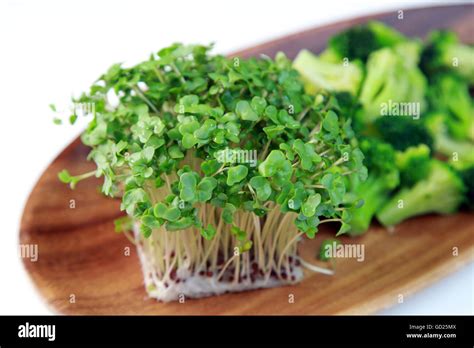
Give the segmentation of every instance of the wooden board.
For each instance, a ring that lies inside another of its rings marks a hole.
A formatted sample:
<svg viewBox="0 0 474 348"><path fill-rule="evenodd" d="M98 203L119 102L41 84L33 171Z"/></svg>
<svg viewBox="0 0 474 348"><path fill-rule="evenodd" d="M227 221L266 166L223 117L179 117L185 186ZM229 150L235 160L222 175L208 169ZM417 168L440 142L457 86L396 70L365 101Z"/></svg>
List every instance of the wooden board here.
<svg viewBox="0 0 474 348"><path fill-rule="evenodd" d="M449 216L427 216L407 221L391 232L375 225L365 236L356 238L344 237L342 243L355 243L365 245L365 262L352 259L338 259L335 265L336 274L332 276L309 273L299 285L253 291L177 303L164 304L148 298L144 289L141 270L134 247L122 236L113 232L113 220L121 215L118 201L103 197L98 191L99 180L82 181L74 192L57 180L57 173L66 167L73 173L89 171L95 166L86 160L88 149L76 139L54 161L43 174L30 195L21 221L20 244L39 244L39 258L36 263L24 258L24 264L37 288L53 311L70 314L191 314L360 314L371 313L396 303L400 295L407 296L473 260L474 242L474 215L465 213ZM472 6L450 6L405 11L403 20L398 20L396 12L370 17L376 18L396 27L407 35L424 36L428 30L443 27L450 28L459 33L464 41L474 41L474 15ZM303 47L318 52L324 48L328 36L349 26L366 21L365 17L306 31L242 51L238 55L243 56L266 54L272 56L280 49L292 57ZM321 239L328 236L329 231L322 231L314 241L304 241L300 251L307 260L313 260ZM131 252L130 256L125 255L128 247ZM76 207L71 208L72 199ZM457 257L452 251L458 250Z"/></svg>

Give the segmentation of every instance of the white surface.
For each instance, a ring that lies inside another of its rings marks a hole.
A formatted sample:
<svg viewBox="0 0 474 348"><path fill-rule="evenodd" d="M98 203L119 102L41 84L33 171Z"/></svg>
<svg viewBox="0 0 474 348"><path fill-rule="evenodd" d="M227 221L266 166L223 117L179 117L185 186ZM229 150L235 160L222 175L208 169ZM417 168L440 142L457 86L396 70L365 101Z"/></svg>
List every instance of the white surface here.
<svg viewBox="0 0 474 348"><path fill-rule="evenodd" d="M35 291L17 256L17 246L19 219L28 194L41 173L58 152L80 132L81 127L55 126L51 121L53 116L48 107L51 102L66 106L72 93L80 93L114 62L134 62L146 59L149 53L173 42L198 43L216 42L216 51L224 53L309 27L369 13L426 5L426 1L401 2L397 1L264 1L260 0L220 1L100 1L0 0L0 99L2 123L0 141L2 156L0 176L1 190L0 207L2 223L0 234L0 314L46 314L50 313ZM472 264L392 309L382 312L386 314L437 314L442 313L473 314L473 268Z"/></svg>

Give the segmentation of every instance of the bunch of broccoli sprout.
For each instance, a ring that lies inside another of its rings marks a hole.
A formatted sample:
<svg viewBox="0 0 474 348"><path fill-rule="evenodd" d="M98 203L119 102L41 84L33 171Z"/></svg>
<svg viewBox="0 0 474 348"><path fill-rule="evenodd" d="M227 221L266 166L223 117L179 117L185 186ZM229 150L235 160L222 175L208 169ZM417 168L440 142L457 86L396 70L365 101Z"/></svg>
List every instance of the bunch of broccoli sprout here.
<svg viewBox="0 0 474 348"><path fill-rule="evenodd" d="M365 179L366 171L362 163L363 156L357 146L352 144L354 133L335 96L323 91L316 96L306 93L302 82L291 61L279 53L274 60L268 57L247 59L231 58L209 54L210 47L175 44L152 55L149 60L129 68L114 64L76 103L95 103L95 114L82 138L83 143L93 148L88 156L97 164L97 169L89 174L73 175L64 170L59 176L61 180L74 186L81 180L92 175L104 178L103 193L113 197L121 197L123 210L127 212L128 218L117 221L117 229L122 230L134 225L136 229L136 241L143 256L145 278L149 279L150 293L163 300L175 299L178 292L193 296L210 295L237 288L229 285L224 288L216 282L256 284L268 287L270 277L289 282L300 280L301 273L296 272L297 243L304 235L313 239L321 223L339 222L341 234L349 230L351 202L342 202L349 187L345 176L356 176L361 180ZM187 287L182 284L193 277L198 286ZM177 291L165 296L171 285ZM202 282L206 276L212 280Z"/></svg>
<svg viewBox="0 0 474 348"><path fill-rule="evenodd" d="M344 102L346 116L351 118L360 148L365 156L364 163L368 170L368 179L362 182L356 177L350 177L350 192L346 197L347 201L362 199L362 203L351 208L352 217L350 234L357 235L367 231L374 217L384 226L394 226L411 217L429 213L450 214L464 208L474 208L474 105L470 90L474 85L474 47L460 43L456 35L448 31L434 31L425 42L410 38L378 22L369 22L349 29L332 37L326 50L318 56L303 50L294 61L295 68L302 74L308 91L315 94L322 89L328 89L338 94ZM392 114L384 112L384 108L395 106L399 108Z"/></svg>

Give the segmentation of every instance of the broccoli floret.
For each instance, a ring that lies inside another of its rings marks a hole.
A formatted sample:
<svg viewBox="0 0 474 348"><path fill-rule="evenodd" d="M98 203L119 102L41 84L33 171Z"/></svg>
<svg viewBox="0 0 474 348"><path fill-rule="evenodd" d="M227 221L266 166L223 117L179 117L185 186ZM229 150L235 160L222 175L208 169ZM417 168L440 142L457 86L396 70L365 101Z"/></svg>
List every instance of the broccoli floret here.
<svg viewBox="0 0 474 348"><path fill-rule="evenodd" d="M467 209L474 210L474 162L468 163L470 162L458 161L451 161L450 164L458 173L463 181L464 185L466 189L465 195L465 199L462 207Z"/></svg>
<svg viewBox="0 0 474 348"><path fill-rule="evenodd" d="M463 201L464 197L465 187L460 177L448 164L433 158L430 163L430 169L426 178L418 182L412 187L404 187L387 202L377 214L377 218L382 225L386 226L393 226L411 217L429 213L449 214L455 212Z"/></svg>
<svg viewBox="0 0 474 348"><path fill-rule="evenodd" d="M464 168L459 171L459 173L461 177L466 188L464 205L468 208L470 209L474 209L474 164L471 164L471 165Z"/></svg>
<svg viewBox="0 0 474 348"><path fill-rule="evenodd" d="M434 147L436 151L454 161L461 161L470 163L474 163L474 142L458 140L453 138L449 133L447 125L449 122L449 116L443 113L437 112L436 113L432 113L426 116L425 121L426 127L430 132L434 139Z"/></svg>
<svg viewBox="0 0 474 348"><path fill-rule="evenodd" d="M343 115L347 118L352 117L355 111L359 108L360 104L355 96L348 92L336 92L333 94L337 101L338 102L339 110L341 113Z"/></svg>
<svg viewBox="0 0 474 348"><path fill-rule="evenodd" d="M305 87L308 93L314 93L322 89L332 91L346 91L356 95L358 92L363 76L363 71L361 66L357 62L344 64L340 63L331 63L320 58L306 50L302 50L295 59L293 63L294 68L301 74L306 83Z"/></svg>
<svg viewBox="0 0 474 348"><path fill-rule="evenodd" d="M345 119L351 120L351 124L354 131L355 131L354 127L358 127L355 125L356 119L356 115L361 111L362 107L357 98L357 97L348 92L336 92L333 94L336 100L338 105L337 109L341 115L344 115Z"/></svg>
<svg viewBox="0 0 474 348"><path fill-rule="evenodd" d="M387 116L378 118L375 122L375 126L381 138L392 145L396 150L403 151L410 147L419 145L420 144L424 144L431 150L433 150L434 142L432 135L430 133L419 120L405 117L389 117Z"/></svg>
<svg viewBox="0 0 474 348"><path fill-rule="evenodd" d="M453 74L438 74L434 79L428 90L428 98L431 108L442 112L447 116L446 121L447 126L450 133L454 138L462 140L474 140L474 109L471 97L469 93L469 86L464 80Z"/></svg>
<svg viewBox="0 0 474 348"><path fill-rule="evenodd" d="M430 169L430 150L428 146L424 144L419 144L418 146L410 147L403 152L396 152L396 164L400 172L400 182L402 186L410 187L427 176Z"/></svg>
<svg viewBox="0 0 474 348"><path fill-rule="evenodd" d="M360 100L364 108L365 113L364 117L365 123L371 123L383 113L384 105L394 104L405 108L405 106L416 106L418 113L422 112L426 105L424 97L426 90L426 79L417 66L419 54L419 46L417 42L406 42L390 48L384 48L374 52L370 55L367 64L367 73L360 92Z"/></svg>
<svg viewBox="0 0 474 348"><path fill-rule="evenodd" d="M444 71L450 71L458 74L468 81L470 85L474 84L474 48L470 46L461 44L457 38L456 34L450 31L443 30L433 32L430 36L424 49L421 56L420 67L427 76L434 76L437 72Z"/></svg>
<svg viewBox="0 0 474 348"><path fill-rule="evenodd" d="M395 151L391 145L374 138L363 138L360 142L359 146L365 157L364 164L368 170L368 177L366 181L360 182L356 177L352 178L351 187L352 193L358 198L363 200L363 206L350 208L350 213L352 214L350 235L358 235L367 231L374 215L379 209L389 198L389 193L399 185L399 173L395 163Z"/></svg>
<svg viewBox="0 0 474 348"><path fill-rule="evenodd" d="M352 27L334 36L329 40L328 51L329 51L340 59L347 58L350 60L359 59L365 62L367 59L370 53L384 47L390 47L398 43L405 41L406 39L403 35L382 23L374 21L372 21L365 24Z"/></svg>

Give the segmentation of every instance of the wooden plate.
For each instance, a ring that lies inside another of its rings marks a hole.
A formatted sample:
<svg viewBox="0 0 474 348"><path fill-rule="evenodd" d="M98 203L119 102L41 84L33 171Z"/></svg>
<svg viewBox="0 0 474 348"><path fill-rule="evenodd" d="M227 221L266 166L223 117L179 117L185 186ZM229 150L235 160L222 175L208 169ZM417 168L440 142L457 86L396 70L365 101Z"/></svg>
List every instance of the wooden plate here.
<svg viewBox="0 0 474 348"><path fill-rule="evenodd" d="M253 291L176 303L163 304L148 298L144 289L141 270L134 247L122 236L113 232L113 220L121 215L118 201L103 197L98 191L99 180L82 181L74 192L57 180L57 173L65 167L75 174L93 169L95 165L85 160L89 150L76 139L54 161L45 171L33 190L26 205L21 223L20 244L38 244L39 258L36 263L25 259L24 264L36 286L54 312L72 314L277 314L358 314L371 313L396 303L400 299L431 283L473 260L474 240L474 215L465 213L448 216L427 216L407 221L391 232L374 225L365 236L356 238L343 237L343 243L363 244L365 248L365 261L360 263L355 259L338 259L335 265L336 275L307 274L303 282L295 286ZM382 20L410 36L423 36L430 30L443 27L456 30L464 41L474 40L474 20L473 7L467 5L408 10L404 12L404 19L400 20L395 12L370 17ZM369 17L364 17L298 33L239 52L240 56L264 54L272 56L280 49L293 58L302 47L318 52L324 48L328 37L341 29L366 21ZM319 243L329 233L323 231L314 241L304 241L300 251L309 260L313 260Z"/></svg>

